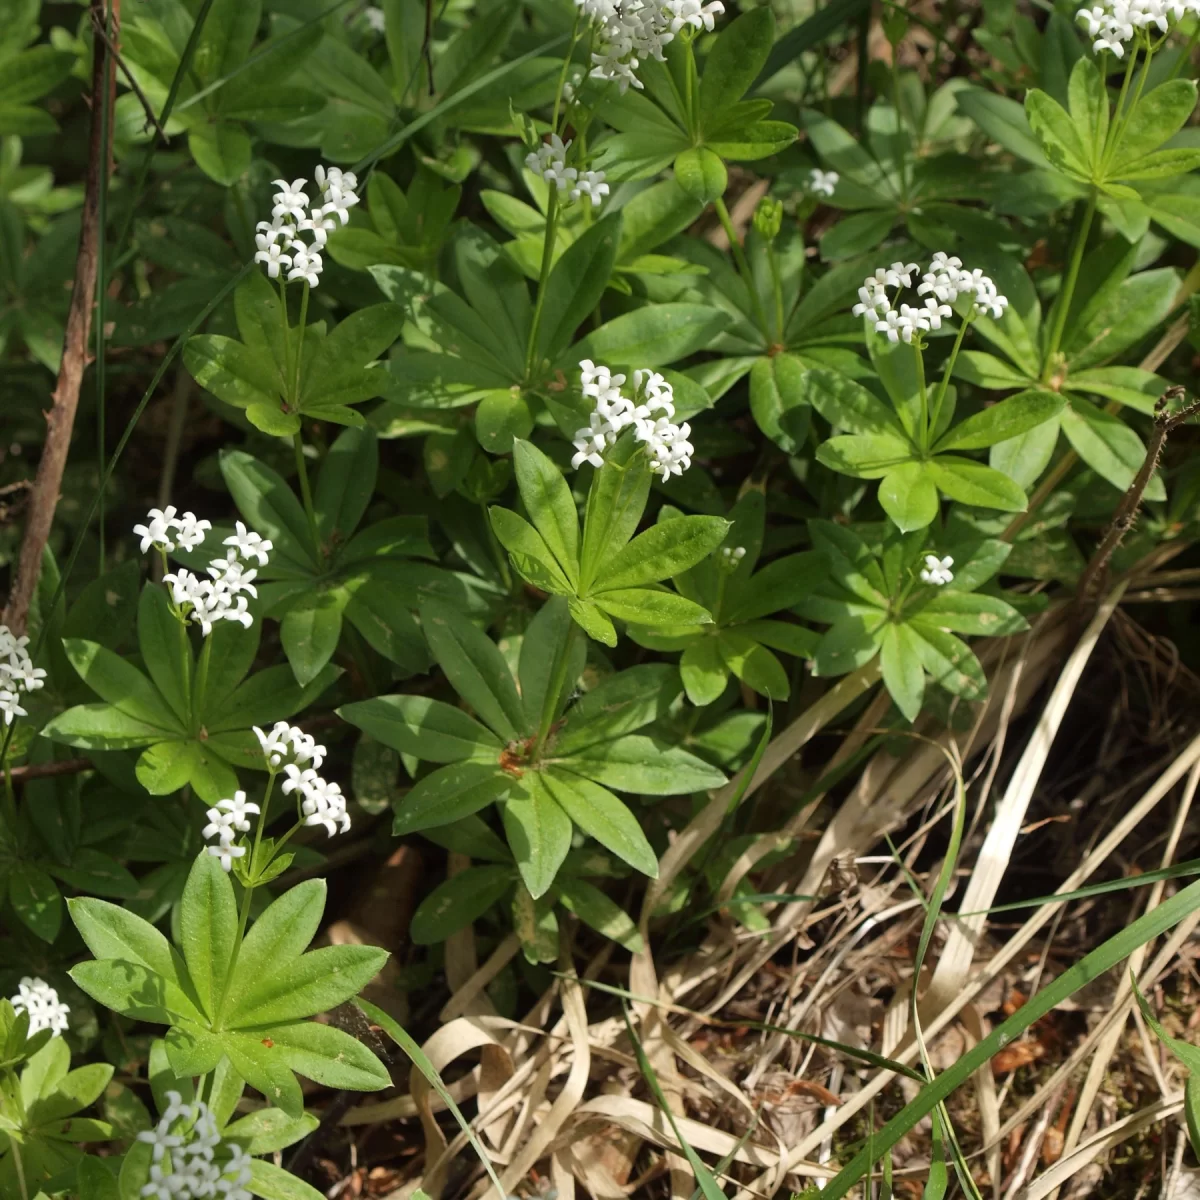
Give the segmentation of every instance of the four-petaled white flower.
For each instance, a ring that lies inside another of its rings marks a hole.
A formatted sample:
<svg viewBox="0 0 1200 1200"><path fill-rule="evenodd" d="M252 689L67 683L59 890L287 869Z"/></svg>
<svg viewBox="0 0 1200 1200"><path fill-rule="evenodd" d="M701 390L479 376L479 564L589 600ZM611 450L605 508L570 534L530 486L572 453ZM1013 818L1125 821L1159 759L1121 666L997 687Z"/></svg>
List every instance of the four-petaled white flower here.
<svg viewBox="0 0 1200 1200"><path fill-rule="evenodd" d="M289 183L282 179L273 180L273 184L280 189L274 196L273 218L277 221L285 217L294 217L298 222L306 218L309 202L305 189L307 182L304 178L299 178Z"/></svg>
<svg viewBox="0 0 1200 1200"><path fill-rule="evenodd" d="M950 555L939 559L936 554L925 554L924 559L924 566L920 572L920 579L927 584L939 587L951 583L953 579L953 575L950 569L955 561Z"/></svg>
<svg viewBox="0 0 1200 1200"><path fill-rule="evenodd" d="M40 978L26 976L20 980L17 994L9 1001L17 1013L24 1012L28 1014L29 1020L28 1033L32 1035L47 1029L59 1034L65 1032L68 1026L69 1007L61 1002L55 989Z"/></svg>
<svg viewBox="0 0 1200 1200"><path fill-rule="evenodd" d="M579 173L576 184L569 193L571 200L576 201L582 196L586 196L594 205L599 205L603 199L610 191L609 185L605 182L605 172L586 170Z"/></svg>
<svg viewBox="0 0 1200 1200"><path fill-rule="evenodd" d="M266 265L268 277L273 279L279 277L282 268L291 266L292 257L284 252L284 247L273 241L267 241L265 235L259 233L255 239L258 249L253 261Z"/></svg>
<svg viewBox="0 0 1200 1200"><path fill-rule="evenodd" d="M235 525L235 533L224 540L223 544L234 548L240 557L247 559L253 558L257 560L260 566L266 566L268 562L268 554L273 548L273 543L256 532L247 529L244 523L239 520Z"/></svg>
<svg viewBox="0 0 1200 1200"><path fill-rule="evenodd" d="M840 177L836 171L825 171L813 168L809 176L809 189L813 194L829 197L833 195Z"/></svg>
<svg viewBox="0 0 1200 1200"><path fill-rule="evenodd" d="M1123 58L1127 44L1134 40L1140 32L1147 38L1169 33L1172 21L1179 22L1187 16L1200 17L1200 0L1099 0L1099 3L1086 4L1077 11L1076 18L1092 39L1094 52L1110 51L1119 59Z"/></svg>

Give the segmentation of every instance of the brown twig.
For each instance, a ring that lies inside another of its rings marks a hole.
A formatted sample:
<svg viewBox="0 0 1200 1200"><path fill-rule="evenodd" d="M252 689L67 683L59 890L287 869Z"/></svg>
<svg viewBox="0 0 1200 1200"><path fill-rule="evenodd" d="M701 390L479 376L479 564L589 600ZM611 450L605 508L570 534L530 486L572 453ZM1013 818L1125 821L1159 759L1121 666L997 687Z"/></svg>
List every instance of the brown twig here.
<svg viewBox="0 0 1200 1200"><path fill-rule="evenodd" d="M76 774L93 769L93 763L87 759L73 759L55 762L21 765L10 768L10 775L14 784L26 782L30 780Z"/></svg>
<svg viewBox="0 0 1200 1200"><path fill-rule="evenodd" d="M94 46L91 94L92 121L78 254L61 363L50 409L46 414L46 437L33 487L14 584L4 616L5 623L18 634L24 632L59 497L88 354L97 275L100 191L111 165L112 125L109 121L107 145L102 145L104 104L111 114L115 99L115 71L112 57L98 44ZM93 23L105 24L106 0L89 0ZM113 38L119 44L119 0L110 0Z"/></svg>
<svg viewBox="0 0 1200 1200"><path fill-rule="evenodd" d="M1095 595L1101 584L1112 556L1125 535L1135 522L1144 492L1160 460L1167 438L1172 431L1200 410L1200 400L1185 405L1173 413L1167 412L1169 402L1185 395L1185 388L1173 385L1156 403L1153 433L1148 444L1143 463L1124 495L1101 542L1080 579L1077 591L1077 600L1084 605Z"/></svg>
<svg viewBox="0 0 1200 1200"><path fill-rule="evenodd" d="M169 144L169 137L156 115L150 102L142 90L117 49L106 33L103 22L93 8L91 16L94 33L103 41L111 57L121 71L142 106L147 118L143 129L154 126L165 145Z"/></svg>

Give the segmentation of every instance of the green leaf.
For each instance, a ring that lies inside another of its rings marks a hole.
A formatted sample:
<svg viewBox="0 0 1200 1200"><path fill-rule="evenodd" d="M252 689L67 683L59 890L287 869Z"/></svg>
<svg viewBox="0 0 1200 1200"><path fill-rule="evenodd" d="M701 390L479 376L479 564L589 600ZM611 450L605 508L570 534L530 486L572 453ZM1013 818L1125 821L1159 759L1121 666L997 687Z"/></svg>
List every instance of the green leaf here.
<svg viewBox="0 0 1200 1200"><path fill-rule="evenodd" d="M505 742L515 741L526 731L525 717L514 681L501 653L486 635L447 606L427 602L420 607L422 626L431 650L450 682L484 722Z"/></svg>
<svg viewBox="0 0 1200 1200"><path fill-rule="evenodd" d="M416 695L389 695L341 706L337 714L389 747L424 761L451 764L466 759L490 759L494 764L504 744L491 731L460 709L427 697Z"/></svg>
<svg viewBox="0 0 1200 1200"><path fill-rule="evenodd" d="M238 921L236 904L230 880L215 857L203 852L198 855L190 870L180 906L180 944L190 977L203 1010L214 1018L224 991L237 937Z"/></svg>
<svg viewBox="0 0 1200 1200"><path fill-rule="evenodd" d="M319 1127L319 1118L313 1114L305 1113L299 1117L292 1117L275 1108L266 1108L253 1111L226 1126L222 1132L222 1140L238 1143L252 1156L271 1154L294 1144L314 1132Z"/></svg>
<svg viewBox="0 0 1200 1200"><path fill-rule="evenodd" d="M160 1024L170 1024L179 1019L198 1021L205 1019L178 986L137 964L116 959L85 961L70 970L69 975L81 989L99 1003L124 1015Z"/></svg>
<svg viewBox="0 0 1200 1200"><path fill-rule="evenodd" d="M303 1115L303 1096L299 1085L286 1059L283 1047L275 1044L275 1030L268 1036L262 1033L226 1032L220 1036L225 1052L237 1073L243 1077L250 1086L256 1088L273 1105L279 1108L287 1115L298 1118Z"/></svg>
<svg viewBox="0 0 1200 1200"><path fill-rule="evenodd" d="M557 719L585 668L587 651L585 639L572 636L573 624L567 602L559 597L551 597L541 608L528 625L522 637L518 668L521 696L529 727L538 728L564 654L568 655L562 680L562 694L555 699L556 706L550 717L551 722Z"/></svg>
<svg viewBox="0 0 1200 1200"><path fill-rule="evenodd" d="M282 556L307 574L319 566L304 510L286 482L279 474L248 454L235 450L223 450L220 455L221 472L237 507L249 526L274 542L272 557Z"/></svg>
<svg viewBox="0 0 1200 1200"><path fill-rule="evenodd" d="M646 838L636 817L627 806L609 791L592 780L559 767L552 766L543 774L543 782L560 807L575 825L623 861L649 877L656 878L658 874L657 856Z"/></svg>
<svg viewBox="0 0 1200 1200"><path fill-rule="evenodd" d="M185 625L172 613L166 589L149 582L143 589L138 605L138 641L142 659L152 680L182 728L190 723L192 700L188 686L193 670L193 657Z"/></svg>
<svg viewBox="0 0 1200 1200"><path fill-rule="evenodd" d="M682 193L692 200L706 205L724 195L728 182L728 173L720 157L709 148L701 146L684 150L676 156L673 165L675 182Z"/></svg>
<svg viewBox="0 0 1200 1200"><path fill-rule="evenodd" d="M1086 54L1077 59L1071 71L1068 87L1070 115L1078 133L1080 143L1087 150L1087 162L1093 173L1098 175L1107 138L1109 123L1109 99L1103 78L1093 59Z"/></svg>
<svg viewBox="0 0 1200 1200"><path fill-rule="evenodd" d="M887 434L904 437L904 432L896 417L885 405L863 386L836 372L824 369L812 369L806 372L807 398L814 408L833 425L854 434Z"/></svg>
<svg viewBox="0 0 1200 1200"><path fill-rule="evenodd" d="M615 261L622 228L622 216L619 211L605 215L572 243L557 260L547 282L543 313L536 349L537 361L557 361L568 348L576 331L598 304L608 284Z"/></svg>
<svg viewBox="0 0 1200 1200"><path fill-rule="evenodd" d="M931 463L912 460L889 472L880 484L878 495L880 504L902 533L928 527L938 514L938 495Z"/></svg>
<svg viewBox="0 0 1200 1200"><path fill-rule="evenodd" d="M638 734L633 734L592 746L555 760L559 767L616 790L653 795L677 795L722 785L726 779L720 771L680 747L671 746L659 739Z"/></svg>
<svg viewBox="0 0 1200 1200"><path fill-rule="evenodd" d="M343 610L348 599L345 591L313 590L302 595L298 601L289 606L280 624L281 642L298 684L306 686L314 681L326 667L336 650L341 635Z"/></svg>
<svg viewBox="0 0 1200 1200"><path fill-rule="evenodd" d="M744 683L758 693L770 699L784 700L789 696L790 688L787 673L774 655L747 633L734 629L724 629L718 637L718 645L722 659L732 672Z"/></svg>
<svg viewBox="0 0 1200 1200"><path fill-rule="evenodd" d="M940 455L927 463L927 468L939 490L952 499L961 503L1013 512L1026 510L1027 501L1023 490L1008 477L987 466L950 455Z"/></svg>
<svg viewBox="0 0 1200 1200"><path fill-rule="evenodd" d="M710 613L694 602L659 587L605 590L595 596L595 604L608 615L627 622L652 627L675 627L710 623L712 619Z"/></svg>
<svg viewBox="0 0 1200 1200"><path fill-rule="evenodd" d="M813 674L817 676L837 676L849 673L871 661L879 652L886 626L881 614L877 617L847 616L836 621L821 639L813 659Z"/></svg>
<svg viewBox="0 0 1200 1200"><path fill-rule="evenodd" d="M935 454L950 450L973 450L987 448L1001 441L1018 437L1057 416L1064 406L1064 398L1058 393L1043 390L1031 389L1005 399L960 422L940 439L934 448Z"/></svg>
<svg viewBox="0 0 1200 1200"><path fill-rule="evenodd" d="M532 521L573 587L578 584L579 524L575 503L563 474L553 462L528 441L518 441L513 448L513 467L521 497Z"/></svg>
<svg viewBox="0 0 1200 1200"><path fill-rule="evenodd" d="M515 388L490 391L483 396L476 410L475 419L475 433L480 446L490 454L510 454L515 440L527 437L533 428L534 420L529 403L523 394Z"/></svg>
<svg viewBox="0 0 1200 1200"><path fill-rule="evenodd" d="M508 864L471 867L447 879L425 898L413 915L409 934L416 945L439 944L477 919L502 898L513 885L514 868Z"/></svg>
<svg viewBox="0 0 1200 1200"><path fill-rule="evenodd" d="M556 754L569 754L603 741L607 741L643 727L666 715L680 688L675 669L666 664L643 664L612 675L587 693L570 708L554 736L553 746Z"/></svg>
<svg viewBox="0 0 1200 1200"><path fill-rule="evenodd" d="M497 505L488 509L489 521L497 539L508 553L513 566L520 575L535 586L551 594L568 595L574 591L574 587L543 537L537 530L515 512Z"/></svg>
<svg viewBox="0 0 1200 1200"><path fill-rule="evenodd" d="M588 335L569 351L569 362L560 358L560 365L574 371L578 360L587 358L612 364L637 364L641 367L659 367L671 364L711 344L712 339L729 323L729 315L719 309L697 304L668 302L630 311L612 319Z"/></svg>
<svg viewBox="0 0 1200 1200"><path fill-rule="evenodd" d="M177 966L171 947L165 936L151 924L123 907L98 899L85 897L68 900L68 907L71 918L87 947L97 959L121 959L147 968L155 973L178 982Z"/></svg>
<svg viewBox="0 0 1200 1200"><path fill-rule="evenodd" d="M920 616L911 621L909 627L917 636L916 648L924 668L934 681L952 693L969 700L981 699L986 695L987 687L986 678L976 657L965 643Z"/></svg>
<svg viewBox="0 0 1200 1200"><path fill-rule="evenodd" d="M392 833L397 836L451 823L476 812L494 802L505 799L514 789L517 779L494 765L468 761L447 765L422 778L396 803L397 810Z"/></svg>
<svg viewBox="0 0 1200 1200"><path fill-rule="evenodd" d="M313 499L319 533L324 541L346 542L358 526L374 493L378 467L378 449L376 433L369 429L347 428L339 435L324 457L317 480Z"/></svg>
<svg viewBox="0 0 1200 1200"><path fill-rule="evenodd" d="M719 517L687 516L659 522L635 538L604 565L599 572L592 591L599 592L640 587L682 573L705 558L722 542L729 527L729 522Z"/></svg>
<svg viewBox="0 0 1200 1200"><path fill-rule="evenodd" d="M1089 148L1082 140L1078 129L1065 109L1043 91L1035 88L1026 93L1025 110L1029 125L1047 159L1057 168L1076 178L1090 179Z"/></svg>
<svg viewBox="0 0 1200 1200"><path fill-rule="evenodd" d="M751 87L767 61L774 39L775 21L770 9L761 8L742 13L722 30L706 60L700 85L700 128L707 131L721 122L730 107L740 100Z"/></svg>
<svg viewBox="0 0 1200 1200"><path fill-rule="evenodd" d="M1012 478L1018 485L1027 490L1036 482L1051 461L1059 437L1060 423L1059 419L1052 419L1018 437L1000 442L991 447L989 454L989 465Z"/></svg>
<svg viewBox="0 0 1200 1200"><path fill-rule="evenodd" d="M759 429L788 454L799 454L807 434L810 412L811 386L810 374L796 357L786 352L770 357L757 358L750 370L750 408Z"/></svg>
<svg viewBox="0 0 1200 1200"><path fill-rule="evenodd" d="M627 433L608 453L603 467L594 473L587 500L583 529L579 590L586 594L596 576L633 536L643 514L651 485L650 473L643 467L640 448Z"/></svg>
<svg viewBox="0 0 1200 1200"><path fill-rule="evenodd" d="M252 147L249 135L238 125L227 121L193 126L188 135L188 148L197 166L215 182L226 187L232 187L249 171L252 159Z"/></svg>
<svg viewBox="0 0 1200 1200"><path fill-rule="evenodd" d="M716 637L701 637L683 649L679 662L679 670L689 702L699 707L713 703L724 693L730 672L721 653Z"/></svg>
<svg viewBox="0 0 1200 1200"><path fill-rule="evenodd" d="M17 863L10 868L7 891L9 901L20 920L41 940L51 944L57 936L62 919L62 897L54 881L46 871L31 863Z"/></svg>
<svg viewBox="0 0 1200 1200"><path fill-rule="evenodd" d="M644 948L644 943L631 917L603 892L585 880L565 877L558 884L559 897L564 905L590 927L634 953L641 953Z"/></svg>
<svg viewBox="0 0 1200 1200"><path fill-rule="evenodd" d="M519 871L531 895L536 899L549 890L571 845L571 822L545 785L539 773L530 771L526 774L507 799L502 810L504 829Z"/></svg>
<svg viewBox="0 0 1200 1200"><path fill-rule="evenodd" d="M1195 110L1197 101L1197 86L1192 80L1174 79L1160 84L1142 95L1123 128L1109 172L1111 178L1125 178L1128 170L1135 169L1138 162L1176 134L1184 125Z"/></svg>
<svg viewBox="0 0 1200 1200"><path fill-rule="evenodd" d="M878 479L890 475L903 465L920 468L921 464L915 460L915 451L907 440L894 433L870 433L837 436L827 439L818 448L817 459L824 465L843 474L866 479Z"/></svg>
<svg viewBox="0 0 1200 1200"><path fill-rule="evenodd" d="M325 905L326 887L324 880L307 880L290 889L271 903L251 927L242 945L236 965L230 977L227 990L227 1004L235 1010L248 993L264 975L299 958L316 934Z"/></svg>
<svg viewBox="0 0 1200 1200"><path fill-rule="evenodd" d="M377 975L388 957L387 952L377 947L356 945L333 945L310 951L286 964L277 965L260 960L258 977L241 992L235 1008L227 1008L223 1018L229 1028L245 1028L293 1021L332 1009L354 996Z"/></svg>
<svg viewBox="0 0 1200 1200"><path fill-rule="evenodd" d="M1022 631L1029 628L1025 618L1012 606L1000 598L988 595L939 590L919 611L920 620L926 624L932 624L945 631L980 636L1002 636Z"/></svg>
<svg viewBox="0 0 1200 1200"><path fill-rule="evenodd" d="M67 637L85 637L113 650L124 640L137 607L140 582L140 571L137 561L128 561L89 582L82 590L68 612L62 626L62 636Z"/></svg>
<svg viewBox="0 0 1200 1200"><path fill-rule="evenodd" d="M143 724L168 733L183 732L183 727L172 715L170 707L156 687L137 669L115 654L96 643L78 639L65 639L63 645L71 664L90 688L121 713Z"/></svg>
<svg viewBox="0 0 1200 1200"><path fill-rule="evenodd" d="M907 626L888 624L884 629L880 649L880 668L883 681L897 707L910 723L915 722L920 713L925 687L925 677L917 642L917 637Z"/></svg>
<svg viewBox="0 0 1200 1200"><path fill-rule="evenodd" d="M1062 429L1072 447L1085 463L1116 488L1123 491L1129 487L1145 460L1146 450L1137 434L1117 417L1080 400L1074 400L1062 413ZM1160 501L1166 498L1165 487L1157 474L1151 478L1145 492L1146 500Z"/></svg>

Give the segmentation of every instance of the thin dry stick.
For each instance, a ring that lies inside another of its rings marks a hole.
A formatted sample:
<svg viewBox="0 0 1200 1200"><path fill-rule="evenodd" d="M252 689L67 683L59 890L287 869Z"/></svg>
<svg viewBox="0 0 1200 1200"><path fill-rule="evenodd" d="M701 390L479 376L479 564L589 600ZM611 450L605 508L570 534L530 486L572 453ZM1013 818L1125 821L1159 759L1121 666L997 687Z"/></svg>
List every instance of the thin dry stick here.
<svg viewBox="0 0 1200 1200"><path fill-rule="evenodd" d="M1180 386L1172 386L1156 401L1154 428L1143 463L1123 497L1101 542L1084 572L1077 589L1077 596L1081 604L1087 604L1101 584L1113 554L1128 531L1133 525L1145 491L1159 462L1169 434L1200 409L1200 402L1193 402L1170 414L1167 410L1169 402L1184 395L1186 390Z"/></svg>
<svg viewBox="0 0 1200 1200"><path fill-rule="evenodd" d="M107 145L102 145L103 110L106 103L110 114L115 103L115 72L113 60L100 43L94 47L91 95L92 122L77 261L62 358L51 407L46 414L47 431L31 497L15 580L3 620L16 634L24 633L60 493L84 373L86 368L97 277L100 189L110 168L113 122L109 122ZM106 19L106 0L90 0L91 23L103 26ZM111 26L114 41L119 45L120 0L111 0Z"/></svg>

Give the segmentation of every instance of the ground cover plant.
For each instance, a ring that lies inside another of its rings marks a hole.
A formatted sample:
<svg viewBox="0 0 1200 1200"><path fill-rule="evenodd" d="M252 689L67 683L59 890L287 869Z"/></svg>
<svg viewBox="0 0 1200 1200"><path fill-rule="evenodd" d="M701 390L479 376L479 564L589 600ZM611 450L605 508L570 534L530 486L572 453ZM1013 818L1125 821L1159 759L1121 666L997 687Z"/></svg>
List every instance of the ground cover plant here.
<svg viewBox="0 0 1200 1200"><path fill-rule="evenodd" d="M79 0L10 0L0 34L0 548L7 597L0 626L0 1197L7 1200L621 1197L1190 1195L1200 1177L1194 949L1200 906L1193 805L1200 775L1195 364L1200 350L1200 4L1193 0L804 0L767 5L706 0Z"/></svg>

